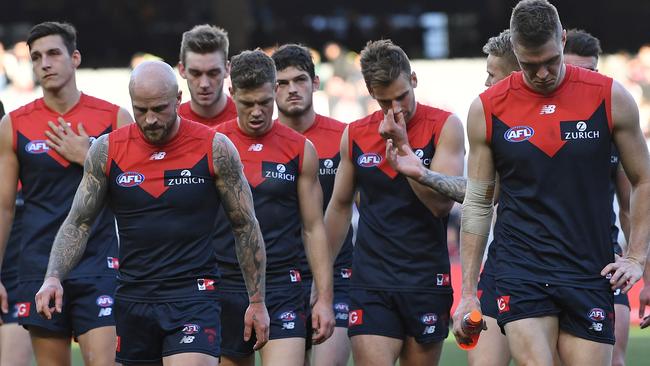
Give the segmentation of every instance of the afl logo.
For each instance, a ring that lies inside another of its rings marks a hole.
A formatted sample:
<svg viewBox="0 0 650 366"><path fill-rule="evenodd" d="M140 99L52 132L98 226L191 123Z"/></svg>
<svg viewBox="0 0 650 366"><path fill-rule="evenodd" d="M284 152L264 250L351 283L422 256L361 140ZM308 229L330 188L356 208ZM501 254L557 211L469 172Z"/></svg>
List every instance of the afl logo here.
<svg viewBox="0 0 650 366"><path fill-rule="evenodd" d="M432 325L436 323L437 321L437 315L433 313L428 313L421 316L421 322L426 325Z"/></svg>
<svg viewBox="0 0 650 366"><path fill-rule="evenodd" d="M113 298L107 295L101 295L103 296L99 296L96 300L96 304L101 307L109 307L113 305Z"/></svg>
<svg viewBox="0 0 650 366"><path fill-rule="evenodd" d="M586 123L583 121L579 121L576 125L576 129L581 132L585 131L587 127Z"/></svg>
<svg viewBox="0 0 650 366"><path fill-rule="evenodd" d="M382 159L381 156L375 153L367 153L358 157L357 162L359 166L367 168L370 167L378 166Z"/></svg>
<svg viewBox="0 0 650 366"><path fill-rule="evenodd" d="M144 175L137 172L125 172L119 175L118 175L116 179L116 183L120 186L125 187L132 187L140 185L145 179Z"/></svg>
<svg viewBox="0 0 650 366"><path fill-rule="evenodd" d="M279 173L284 173L286 171L286 167L282 164L277 164L276 169Z"/></svg>
<svg viewBox="0 0 650 366"><path fill-rule="evenodd" d="M329 169L333 167L333 161L330 159L325 159L323 163L324 167Z"/></svg>
<svg viewBox="0 0 650 366"><path fill-rule="evenodd" d="M39 154L46 153L50 150L45 141L46 140L33 140L26 144L25 148L26 152L33 154Z"/></svg>
<svg viewBox="0 0 650 366"><path fill-rule="evenodd" d="M291 321L295 320L296 316L296 315L293 311L289 311L281 314L279 318L283 321Z"/></svg>
<svg viewBox="0 0 650 366"><path fill-rule="evenodd" d="M509 129L504 133L504 137L506 141L513 142L522 142L527 140L534 135L534 131L531 127L525 126L516 126Z"/></svg>
<svg viewBox="0 0 650 366"><path fill-rule="evenodd" d="M591 309L588 315L589 318L594 321L602 321L606 318L606 314L604 310L600 308L595 308Z"/></svg>

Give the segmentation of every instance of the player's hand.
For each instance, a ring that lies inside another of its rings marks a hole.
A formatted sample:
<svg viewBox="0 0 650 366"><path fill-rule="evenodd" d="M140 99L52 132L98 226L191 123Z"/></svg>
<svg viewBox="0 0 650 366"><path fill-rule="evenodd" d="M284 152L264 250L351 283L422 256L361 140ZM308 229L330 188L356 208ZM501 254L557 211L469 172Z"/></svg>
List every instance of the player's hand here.
<svg viewBox="0 0 650 366"><path fill-rule="evenodd" d="M609 278L612 290L620 288L622 293L627 293L632 287L643 275L644 265L634 258L630 257L617 257L614 263L609 264L602 269L601 275Z"/></svg>
<svg viewBox="0 0 650 366"><path fill-rule="evenodd" d="M650 326L650 314L647 316L645 316L645 307L650 305L650 283L645 283L645 284L641 291L639 295L639 317L641 321L640 325L642 329Z"/></svg>
<svg viewBox="0 0 650 366"><path fill-rule="evenodd" d="M0 281L0 309L4 315L8 313L8 297L7 292L3 284ZM3 324L2 319L0 316L0 324Z"/></svg>
<svg viewBox="0 0 650 366"><path fill-rule="evenodd" d="M46 319L50 320L55 312L60 313L62 312L63 293L63 288L59 279L55 277L47 277L40 288L35 297L36 309L38 313ZM50 302L54 299L54 307L50 307Z"/></svg>
<svg viewBox="0 0 650 366"><path fill-rule="evenodd" d="M422 161L417 157L408 144L404 144L399 148L395 145L392 139L388 139L386 142L386 157L389 163L394 170L409 177L417 180L424 175Z"/></svg>
<svg viewBox="0 0 650 366"><path fill-rule="evenodd" d="M247 341L251 339L253 329L255 330L256 342L252 349L257 350L261 349L269 340L270 320L267 309L264 302L258 302L254 303L250 303L246 311L244 319L244 341Z"/></svg>
<svg viewBox="0 0 650 366"><path fill-rule="evenodd" d="M89 137L81 123L78 124L79 134L75 133L67 122L63 118L58 117L58 124L51 121L47 122L52 131L44 131L47 137L46 144L53 149L67 160L71 162L83 165L90 146Z"/></svg>
<svg viewBox="0 0 650 366"><path fill-rule="evenodd" d="M400 106L394 102L393 107L389 109L383 120L380 124L378 131L382 138L387 139L391 139L394 141L395 145L401 147L401 146L409 143L407 132L406 123Z"/></svg>
<svg viewBox="0 0 650 366"><path fill-rule="evenodd" d="M312 307L312 322L311 326L313 330L312 343L315 345L322 343L328 339L333 334L335 323L332 301L323 301L320 297Z"/></svg>
<svg viewBox="0 0 650 366"><path fill-rule="evenodd" d="M457 343L462 344L471 344L472 342L470 335L465 333L462 328L462 324L464 316L474 310L481 310L480 306L480 302L476 296L463 296L453 315L453 333L456 339Z"/></svg>

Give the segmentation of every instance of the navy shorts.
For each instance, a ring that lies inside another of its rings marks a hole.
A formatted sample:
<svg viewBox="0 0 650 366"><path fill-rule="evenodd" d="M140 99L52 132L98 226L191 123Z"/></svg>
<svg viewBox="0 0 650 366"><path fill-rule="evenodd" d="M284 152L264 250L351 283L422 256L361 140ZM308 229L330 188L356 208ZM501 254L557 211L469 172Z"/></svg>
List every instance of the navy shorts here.
<svg viewBox="0 0 650 366"><path fill-rule="evenodd" d="M113 296L115 291L116 277L84 277L64 280L62 284L64 291L62 313L55 313L51 321L40 316L36 310L35 297L43 282L39 281L20 282L20 301L16 305L19 324L28 329L33 326L45 329L49 331L63 335L71 335L77 337L92 329L115 325L113 306L114 301Z"/></svg>
<svg viewBox="0 0 650 366"><path fill-rule="evenodd" d="M311 294L313 279L304 279L303 277L301 284L302 284L303 296L305 307L305 322L306 326L305 343L305 349L310 350L312 346L312 342L313 330L311 326L312 317L311 314Z"/></svg>
<svg viewBox="0 0 650 366"><path fill-rule="evenodd" d="M617 305L622 305L626 306L630 308L629 298L627 293L622 293L620 289L618 289L613 292L614 298L614 304Z"/></svg>
<svg viewBox="0 0 650 366"><path fill-rule="evenodd" d="M482 272L480 278L478 285L477 295L480 301L482 314L496 319L498 314L497 301L496 290L496 286L494 276L488 275L484 275Z"/></svg>
<svg viewBox="0 0 650 366"><path fill-rule="evenodd" d="M300 283L283 289L266 290L265 302L270 318L270 340L288 338L306 338L304 294ZM221 346L223 355L233 357L247 357L253 353L253 346L256 340L254 334L248 342L244 342L244 315L249 303L247 292L229 292L222 289L221 294L223 337Z"/></svg>
<svg viewBox="0 0 650 366"><path fill-rule="evenodd" d="M117 362L128 364L147 363L159 363L163 357L183 353L201 353L216 357L220 356L221 331L220 322L220 306L218 300L204 301L206 300L195 301L191 300L160 303L143 303L117 299L115 304L117 341L116 358Z"/></svg>
<svg viewBox="0 0 650 366"><path fill-rule="evenodd" d="M557 316L560 329L577 337L600 343L614 344L614 308L613 293L608 289L601 290L569 287L512 279L496 279L496 285L498 313L497 321L503 332L505 324L521 319L548 316Z"/></svg>
<svg viewBox="0 0 650 366"><path fill-rule="evenodd" d="M3 278L3 284L7 292L8 299L9 311L7 314L0 312L3 323L7 324L12 323L18 323L18 315L21 311L21 307L24 307L24 305L19 305L20 301L18 301L19 296L18 289L19 287L17 278L9 278L7 279Z"/></svg>
<svg viewBox="0 0 650 366"><path fill-rule="evenodd" d="M421 292L403 292L357 289L350 289L349 293L350 299L348 322L348 333L350 337L358 335L377 335L400 339L404 339L408 336L413 337L420 344L439 342L443 340L448 336L449 328L449 315L453 300L453 294L440 294Z"/></svg>

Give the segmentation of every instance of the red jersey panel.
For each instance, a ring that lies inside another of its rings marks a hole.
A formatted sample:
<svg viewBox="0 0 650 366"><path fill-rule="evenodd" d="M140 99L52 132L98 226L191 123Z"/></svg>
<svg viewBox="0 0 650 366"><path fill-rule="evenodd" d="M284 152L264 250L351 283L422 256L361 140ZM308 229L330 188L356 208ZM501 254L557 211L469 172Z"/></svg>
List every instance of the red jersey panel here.
<svg viewBox="0 0 650 366"><path fill-rule="evenodd" d="M384 117L382 111L378 111L351 124L348 131L350 156L355 168L355 177L360 194L359 223L357 238L354 249L352 287L357 288L403 291L421 291L445 293L451 293L451 284L436 280L449 274L449 262L446 238L447 218L441 219L435 218L416 196L405 177L392 169L385 158L385 141L377 132ZM445 111L418 103L416 113L408 123L407 129L410 145L425 166L429 166L434 155L437 141L450 113Z"/></svg>
<svg viewBox="0 0 650 366"><path fill-rule="evenodd" d="M46 270L51 249L56 233L69 212L75 193L83 174L83 167L69 162L55 151L47 146L45 131L50 131L49 120L58 125L57 117L61 117L70 124L71 129L78 133L78 126L80 122L92 139L109 132L117 125L118 106L82 93L78 102L70 111L62 115L50 109L41 98L34 101L10 113L13 131L13 146L20 165L19 178L21 182L24 201L24 228L21 243L22 252L20 257L19 274L21 281L42 280ZM96 221L91 232L86 250L80 262L69 274L67 278L76 278L90 276L114 276L115 272L107 263L109 258L117 256L117 241L112 213L103 209Z"/></svg>
<svg viewBox="0 0 650 366"><path fill-rule="evenodd" d="M480 97L485 111L487 139L491 145L496 169L500 180L500 194L495 234L496 278L536 279L543 282L585 288L608 288L607 281L599 274L603 267L613 259L610 231L611 202L609 192L612 147L611 140L611 96L612 78L567 64L565 78L556 90L548 95L541 95L528 88L521 73L516 73L484 92Z"/></svg>
<svg viewBox="0 0 650 366"><path fill-rule="evenodd" d="M209 127L215 127L220 124L229 120L237 118L237 112L236 107L231 97L226 96L227 100L225 108L217 115L213 117L209 118L205 118L197 114L191 109L191 105L190 101L181 104L177 113L183 118L203 124Z"/></svg>

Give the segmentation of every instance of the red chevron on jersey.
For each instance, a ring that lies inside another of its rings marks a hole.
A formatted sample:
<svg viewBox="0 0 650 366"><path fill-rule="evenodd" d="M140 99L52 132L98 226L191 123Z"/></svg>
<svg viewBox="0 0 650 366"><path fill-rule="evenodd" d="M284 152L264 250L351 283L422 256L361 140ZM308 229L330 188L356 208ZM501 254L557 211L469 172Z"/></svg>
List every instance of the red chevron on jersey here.
<svg viewBox="0 0 650 366"><path fill-rule="evenodd" d="M275 179L295 181L300 172L302 165L302 158L306 138L293 130L275 121L272 128L262 136L255 137L244 134L238 126L237 120L231 120L216 127L216 131L225 134L233 143L239 152L244 168L244 172L251 187L255 188L269 179ZM289 163L298 158L297 170L293 171Z"/></svg>
<svg viewBox="0 0 650 366"><path fill-rule="evenodd" d="M605 101L606 109L609 113L611 82L599 77L594 74L567 64L565 78L560 86L550 95L541 95L528 88L521 73L517 73L481 94L487 123L486 136L489 142L493 138L502 138L511 143L531 143L551 158L573 137L597 138L598 134L594 132L595 127L589 124L599 104ZM492 118L496 118L510 128L501 136L492 136ZM608 113L608 122L612 118ZM577 132L572 134L566 132Z"/></svg>
<svg viewBox="0 0 650 366"><path fill-rule="evenodd" d="M132 124L118 130L109 136L109 160L106 167L106 173L109 177L113 165L121 173L114 178L118 186L126 188L141 189L157 199L173 186L183 185L202 184L206 182L206 177L197 176L192 174L192 169L207 155L211 155L211 149L212 140L204 137L199 133L206 133L201 129L195 132L194 123L187 120L181 119L179 130L176 136L163 146L153 145L147 142L136 124ZM205 144L202 149L200 145L193 149L187 149L184 144ZM165 156L161 159L152 159L151 156ZM213 165L209 164L210 170L213 174ZM211 162L211 156L207 160Z"/></svg>
<svg viewBox="0 0 650 366"><path fill-rule="evenodd" d="M82 124L88 135L95 138L116 128L117 120L117 113L120 107L82 93L79 100L75 106L63 115L50 109L45 103L42 97L10 113L12 121L13 137L13 149L18 153L19 148L30 154L47 154L65 168L71 164L53 149L49 148L44 141L48 139L44 132L52 130L48 125L50 121L58 125L58 118L62 117L75 133L79 133L78 124ZM20 146L19 140L24 140L24 146Z"/></svg>
<svg viewBox="0 0 650 366"><path fill-rule="evenodd" d="M359 169L377 167L386 175L393 179L398 173L391 167L385 157L386 142L378 133L379 127L384 118L384 113L380 110L360 120L353 122L349 128L349 154L354 163ZM407 124L407 131L409 143L414 151L423 161L430 163L433 153L433 147L437 144L442 128L451 113L418 103L415 114ZM354 145L363 153L359 156L354 157Z"/></svg>
<svg viewBox="0 0 650 366"><path fill-rule="evenodd" d="M322 115L316 114L314 122L309 128L302 133L306 137L313 143L316 148L319 159L333 158L339 153L341 136L347 125L334 119Z"/></svg>

